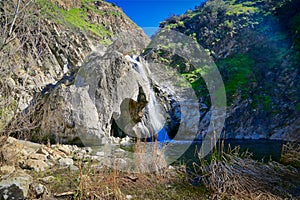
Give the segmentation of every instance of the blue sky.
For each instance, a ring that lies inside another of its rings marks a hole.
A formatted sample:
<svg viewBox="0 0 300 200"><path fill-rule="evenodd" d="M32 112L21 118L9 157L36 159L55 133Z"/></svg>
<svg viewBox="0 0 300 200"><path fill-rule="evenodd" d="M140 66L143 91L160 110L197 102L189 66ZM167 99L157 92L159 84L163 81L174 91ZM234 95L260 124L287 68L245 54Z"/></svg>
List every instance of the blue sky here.
<svg viewBox="0 0 300 200"><path fill-rule="evenodd" d="M151 35L158 27L160 22L167 18L173 14L183 14L186 10L190 9L194 9L194 7L201 4L205 0L197 0L199 1L191 0L134 0L106 0L109 2L115 2L136 24L143 28L148 35Z"/></svg>

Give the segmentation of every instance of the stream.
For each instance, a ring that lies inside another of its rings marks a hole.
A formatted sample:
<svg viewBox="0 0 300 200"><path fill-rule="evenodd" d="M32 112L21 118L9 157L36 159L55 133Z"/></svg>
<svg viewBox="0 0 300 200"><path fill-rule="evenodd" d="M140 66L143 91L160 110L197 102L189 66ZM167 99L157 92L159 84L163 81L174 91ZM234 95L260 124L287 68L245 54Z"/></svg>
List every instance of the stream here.
<svg viewBox="0 0 300 200"><path fill-rule="evenodd" d="M256 160L266 162L272 160L277 161L281 160L280 159L282 147L284 143L283 141L265 140L238 140L234 139L230 140L224 140L224 148L227 152L229 147L232 149L239 146L241 153L247 151L252 152L252 158ZM182 163L191 164L194 162L198 162L199 160L196 153L200 150L201 146L201 141L194 141L185 152L182 156L179 157L175 163ZM176 141L174 144L180 149L187 141ZM171 158L178 155L174 152L169 151L166 156L167 158ZM219 150L222 142L218 142L216 146Z"/></svg>

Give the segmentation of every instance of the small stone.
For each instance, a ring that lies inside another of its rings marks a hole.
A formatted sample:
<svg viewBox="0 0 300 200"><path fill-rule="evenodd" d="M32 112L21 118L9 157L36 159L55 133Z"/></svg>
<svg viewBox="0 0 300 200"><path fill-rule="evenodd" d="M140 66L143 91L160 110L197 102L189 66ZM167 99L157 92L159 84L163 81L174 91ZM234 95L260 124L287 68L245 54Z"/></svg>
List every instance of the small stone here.
<svg viewBox="0 0 300 200"><path fill-rule="evenodd" d="M41 184L40 183L38 184L34 187L34 192L35 190L36 197L39 197L43 195L45 191L45 187Z"/></svg>
<svg viewBox="0 0 300 200"><path fill-rule="evenodd" d="M70 165L69 167L70 171L77 172L75 171L79 171L79 168L78 167L74 165Z"/></svg>
<svg viewBox="0 0 300 200"><path fill-rule="evenodd" d="M126 136L126 137L121 139L120 143L121 145L125 145L130 143L130 137Z"/></svg>
<svg viewBox="0 0 300 200"><path fill-rule="evenodd" d="M131 195L126 195L126 199L131 200L129 199L133 199L133 196Z"/></svg>
<svg viewBox="0 0 300 200"><path fill-rule="evenodd" d="M103 152L96 152L96 155L99 156L104 157L105 155L105 153Z"/></svg>
<svg viewBox="0 0 300 200"><path fill-rule="evenodd" d="M92 153L92 148L90 147L85 147L84 149L86 153L90 153L88 154Z"/></svg>
<svg viewBox="0 0 300 200"><path fill-rule="evenodd" d="M44 182L44 183L48 184L54 181L55 179L55 177L53 176L48 176L46 177L38 179Z"/></svg>
<svg viewBox="0 0 300 200"><path fill-rule="evenodd" d="M48 147L40 147L42 148L38 149L37 153L40 154L44 154L42 155L48 156L49 154L49 152L47 150Z"/></svg>
<svg viewBox="0 0 300 200"><path fill-rule="evenodd" d="M59 161L58 160L60 166L63 167L67 167L73 165L74 163L73 159L69 158L60 158Z"/></svg>
<svg viewBox="0 0 300 200"><path fill-rule="evenodd" d="M46 155L42 154L31 154L30 156L29 154L29 159L38 160L44 161L47 160Z"/></svg>
<svg viewBox="0 0 300 200"><path fill-rule="evenodd" d="M29 159L27 160L20 166L24 169L29 169L33 170L37 172L45 171L45 170L50 168L50 167L46 162L39 160Z"/></svg>
<svg viewBox="0 0 300 200"><path fill-rule="evenodd" d="M6 80L7 85L11 88L15 88L16 84L14 80L10 77Z"/></svg>
<svg viewBox="0 0 300 200"><path fill-rule="evenodd" d="M5 165L0 167L0 171L1 173L7 175L5 174L10 174L14 172L15 171L15 167L13 166L14 165L10 166Z"/></svg>
<svg viewBox="0 0 300 200"><path fill-rule="evenodd" d="M115 150L115 153L124 153L126 151L120 148L119 148Z"/></svg>
<svg viewBox="0 0 300 200"><path fill-rule="evenodd" d="M169 165L168 168L170 170L174 170L175 168L173 166Z"/></svg>
<svg viewBox="0 0 300 200"><path fill-rule="evenodd" d="M70 155L71 153L71 151L68 145L59 145L58 148L58 150L66 154L66 155Z"/></svg>
<svg viewBox="0 0 300 200"><path fill-rule="evenodd" d="M100 156L91 156L91 159L94 161L100 162L102 160Z"/></svg>
<svg viewBox="0 0 300 200"><path fill-rule="evenodd" d="M56 158L65 157L66 157L66 154L61 151L56 151L58 150L54 151L53 151L51 155Z"/></svg>

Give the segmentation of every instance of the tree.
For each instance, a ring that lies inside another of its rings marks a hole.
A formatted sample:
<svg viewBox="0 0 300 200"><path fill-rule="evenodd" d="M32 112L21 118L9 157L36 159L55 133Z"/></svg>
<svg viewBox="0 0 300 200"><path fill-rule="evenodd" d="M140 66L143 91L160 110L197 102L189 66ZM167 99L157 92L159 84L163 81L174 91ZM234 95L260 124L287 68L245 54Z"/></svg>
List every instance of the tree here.
<svg viewBox="0 0 300 200"><path fill-rule="evenodd" d="M33 0L0 0L0 132L10 132L5 128L10 122L20 111L20 102L23 97L22 95L25 90L26 79L29 77L28 70L29 66L27 55L28 51L35 51L37 56L39 55L42 50L39 44L42 36L40 22L40 10ZM27 119L29 125L29 121L24 115L23 120L24 123Z"/></svg>

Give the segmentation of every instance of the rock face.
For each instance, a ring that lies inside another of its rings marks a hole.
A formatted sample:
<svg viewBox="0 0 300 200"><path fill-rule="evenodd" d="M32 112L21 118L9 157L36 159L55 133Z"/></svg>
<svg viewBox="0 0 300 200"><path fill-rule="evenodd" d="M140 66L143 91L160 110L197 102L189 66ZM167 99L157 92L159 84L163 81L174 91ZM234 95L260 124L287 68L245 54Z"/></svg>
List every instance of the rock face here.
<svg viewBox="0 0 300 200"><path fill-rule="evenodd" d="M41 92L44 93L49 90L53 89L54 85L58 82L66 81L69 76L78 70L88 55L100 45L106 46L112 42L115 37L126 37L121 32L127 32L126 35L133 39L130 45L131 49L126 52L138 51L146 45L149 40L142 30L138 27L124 14L120 8L104 1L80 1L57 0L32 2L26 7L24 2L21 2L20 8L24 7L24 12L19 14L17 20L18 24L11 35L1 35L0 50L0 67L1 87L0 91L1 95L0 100L0 132L4 130L11 133L18 126L21 132L26 132L26 127L33 130L35 125L30 122L25 122L21 125L17 122L10 122L10 120L20 112L28 108L34 97ZM15 2L11 2L4 5L0 3L0 12L14 13ZM40 13L38 18L32 15L28 16L27 15L36 11ZM6 44L1 42L8 41L13 38L13 42ZM81 14L76 15L72 14L73 10ZM14 52L14 57L10 56L10 52ZM1 20L1 27L6 25ZM10 127L4 127L10 123Z"/></svg>
<svg viewBox="0 0 300 200"><path fill-rule="evenodd" d="M119 42L115 42L114 44L90 55L87 60L73 77L74 81L71 85L60 84L44 98L43 114L39 114L41 123L39 135L43 138L54 138L50 135L54 135L56 140L64 143L80 141L86 144L102 144L110 141L110 135L122 136L122 132L126 132L127 135L145 138L150 137L154 132L149 121L152 118L145 112L145 108L150 101L150 84L146 76L141 75L138 68L145 66L134 58L114 50ZM126 51L130 47L123 47L122 52ZM148 128L144 127L148 124Z"/></svg>

